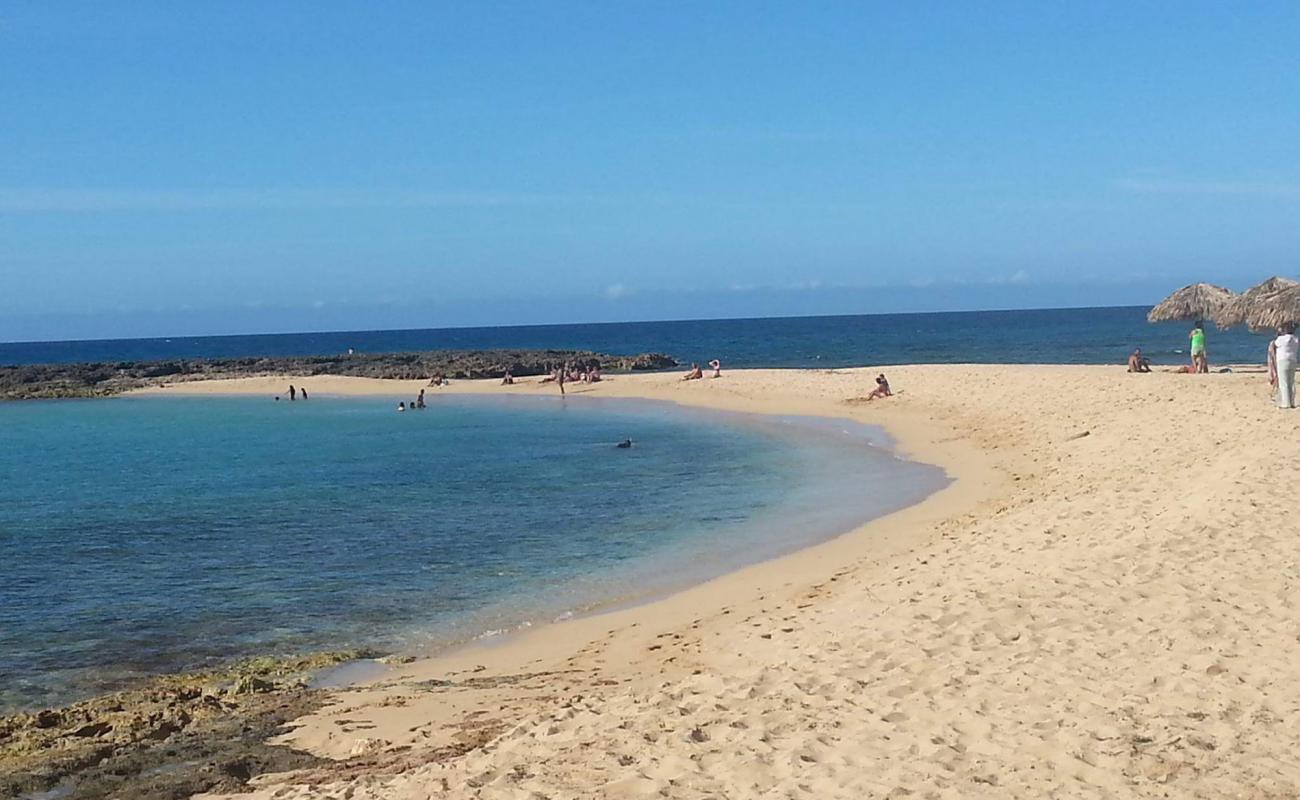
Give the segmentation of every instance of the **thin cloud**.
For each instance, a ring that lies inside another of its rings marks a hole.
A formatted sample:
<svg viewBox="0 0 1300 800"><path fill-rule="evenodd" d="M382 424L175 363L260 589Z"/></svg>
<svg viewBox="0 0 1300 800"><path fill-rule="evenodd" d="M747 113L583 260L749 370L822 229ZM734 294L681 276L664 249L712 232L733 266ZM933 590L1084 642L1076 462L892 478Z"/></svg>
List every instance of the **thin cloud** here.
<svg viewBox="0 0 1300 800"><path fill-rule="evenodd" d="M230 210L352 209L371 208L448 208L544 205L593 199L561 195L514 193L452 193L337 189L236 189L182 190L52 189L0 189L0 211L13 213L24 212L167 211Z"/></svg>
<svg viewBox="0 0 1300 800"><path fill-rule="evenodd" d="M1188 181L1145 179L1121 179L1114 182L1119 188L1131 192L1151 194L1258 197L1265 198L1300 198L1300 183L1295 183L1260 181Z"/></svg>

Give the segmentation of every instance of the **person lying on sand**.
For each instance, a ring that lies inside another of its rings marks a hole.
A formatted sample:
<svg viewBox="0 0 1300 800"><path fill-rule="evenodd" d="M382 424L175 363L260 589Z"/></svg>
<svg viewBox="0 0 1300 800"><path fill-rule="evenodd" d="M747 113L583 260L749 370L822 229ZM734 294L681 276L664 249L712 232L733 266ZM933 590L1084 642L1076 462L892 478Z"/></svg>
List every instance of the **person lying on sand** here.
<svg viewBox="0 0 1300 800"><path fill-rule="evenodd" d="M691 369L683 378L684 381L699 379L703 379L703 374L700 366L696 363L692 363Z"/></svg>
<svg viewBox="0 0 1300 800"><path fill-rule="evenodd" d="M714 359L707 363L714 371L712 377L716 378L720 377L721 373L721 365L719 359Z"/></svg>
<svg viewBox="0 0 1300 800"><path fill-rule="evenodd" d="M886 378L882 372L876 379L876 388L867 397L868 401L880 398L889 397L893 394Z"/></svg>
<svg viewBox="0 0 1300 800"><path fill-rule="evenodd" d="M1144 357L1140 348L1136 348L1128 359L1128 367L1127 371L1130 373L1151 373L1150 360Z"/></svg>
<svg viewBox="0 0 1300 800"><path fill-rule="evenodd" d="M1195 374L1199 371L1196 366L1188 365L1183 365L1170 371L1173 373L1178 374Z"/></svg>

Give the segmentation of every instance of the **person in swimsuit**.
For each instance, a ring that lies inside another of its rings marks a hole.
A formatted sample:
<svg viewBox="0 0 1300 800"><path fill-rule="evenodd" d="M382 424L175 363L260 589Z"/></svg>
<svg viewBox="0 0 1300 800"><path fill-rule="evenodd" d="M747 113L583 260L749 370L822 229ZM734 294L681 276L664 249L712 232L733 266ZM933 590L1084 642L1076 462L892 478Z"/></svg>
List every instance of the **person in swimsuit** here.
<svg viewBox="0 0 1300 800"><path fill-rule="evenodd" d="M1133 373L1147 373L1151 372L1149 359L1144 357L1140 348L1136 348L1128 359L1128 372Z"/></svg>
<svg viewBox="0 0 1300 800"><path fill-rule="evenodd" d="M1193 329L1189 334L1193 371L1200 373L1208 373L1208 363L1206 352L1205 335L1202 322L1198 321Z"/></svg>
<svg viewBox="0 0 1300 800"><path fill-rule="evenodd" d="M712 378L717 378L721 376L721 364L719 359L713 359L707 363L714 370Z"/></svg>
<svg viewBox="0 0 1300 800"><path fill-rule="evenodd" d="M683 378L684 381L699 379L703 379L703 374L701 369L697 363L692 363L691 369Z"/></svg>
<svg viewBox="0 0 1300 800"><path fill-rule="evenodd" d="M892 396L892 392L885 376L881 372L876 379L877 388L868 395L867 400L872 400Z"/></svg>
<svg viewBox="0 0 1300 800"><path fill-rule="evenodd" d="M290 384L288 388L289 390L289 396L291 401L296 400L296 396L297 392L295 386Z"/></svg>

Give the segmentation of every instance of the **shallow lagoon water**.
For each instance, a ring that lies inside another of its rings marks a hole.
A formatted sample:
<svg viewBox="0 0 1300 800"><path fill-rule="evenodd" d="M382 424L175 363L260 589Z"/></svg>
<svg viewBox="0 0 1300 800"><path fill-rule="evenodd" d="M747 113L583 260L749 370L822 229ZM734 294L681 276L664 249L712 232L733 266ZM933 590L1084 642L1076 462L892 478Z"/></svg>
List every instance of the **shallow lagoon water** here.
<svg viewBox="0 0 1300 800"><path fill-rule="evenodd" d="M724 414L619 399L434 397L428 409L395 414L396 398L318 398L294 403L258 398L127 398L0 405L0 639L0 708L48 705L121 685L138 676L211 665L242 656L361 646L421 651L623 602L634 602L829 538L867 519L915 502L945 482L941 470L896 459L880 431L846 422ZM628 451L613 446L626 437L637 443Z"/></svg>

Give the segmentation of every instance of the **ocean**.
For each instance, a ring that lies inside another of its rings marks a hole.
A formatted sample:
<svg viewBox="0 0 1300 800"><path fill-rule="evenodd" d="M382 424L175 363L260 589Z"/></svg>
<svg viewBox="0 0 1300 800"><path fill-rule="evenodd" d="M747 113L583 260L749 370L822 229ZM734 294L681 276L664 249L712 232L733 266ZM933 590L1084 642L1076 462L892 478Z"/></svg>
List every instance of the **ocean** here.
<svg viewBox="0 0 1300 800"><path fill-rule="evenodd" d="M391 651L422 651L551 621L613 603L635 602L838 535L860 522L917 501L947 482L940 469L896 459L882 431L845 422L723 414L644 402L591 398L434 396L428 410L394 413L396 399L319 397L294 403L239 397L125 398L0 403L0 621L0 710L49 706L129 684L145 675L217 665L237 657L368 646ZM630 450L613 446L627 437L635 442Z"/></svg>
<svg viewBox="0 0 1300 800"><path fill-rule="evenodd" d="M902 314L378 331L369 331L60 342L0 343L0 365L220 357L342 354L349 349L369 353L440 349L575 348L618 354L660 351L687 363L718 358L731 367L834 367L915 363L1031 363L1122 364L1137 346L1158 365L1186 362L1190 325L1177 323L1148 324L1145 307ZM1219 331L1209 328L1209 354L1213 363L1262 363L1268 338L1238 329Z"/></svg>
<svg viewBox="0 0 1300 800"><path fill-rule="evenodd" d="M880 431L847 423L726 415L630 401L435 397L430 409L398 415L386 398L323 398L291 404L258 398L126 398L0 403L0 710L56 704L163 672L216 665L238 657L364 646L396 651L427 650L649 597L832 537L870 518L917 501L945 483L941 470L896 459ZM726 367L817 367L959 362L1119 364L1138 345L1159 365L1185 361L1187 325L1148 325L1144 308L1082 309L351 332L0 344L0 364L407 351L428 349L579 348L619 354L658 351L688 362L720 358ZM1212 363L1261 362L1266 337L1209 330ZM621 451L612 445L630 436L637 446Z"/></svg>

